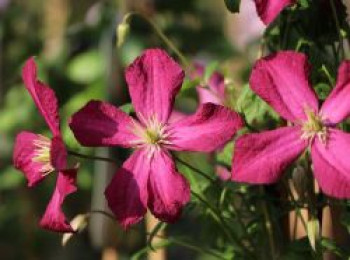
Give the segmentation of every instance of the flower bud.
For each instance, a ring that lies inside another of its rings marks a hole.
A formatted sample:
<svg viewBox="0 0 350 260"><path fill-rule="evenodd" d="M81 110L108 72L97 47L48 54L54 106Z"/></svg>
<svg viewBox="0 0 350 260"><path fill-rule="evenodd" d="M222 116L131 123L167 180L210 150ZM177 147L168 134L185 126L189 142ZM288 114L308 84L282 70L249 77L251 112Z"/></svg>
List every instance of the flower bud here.
<svg viewBox="0 0 350 260"><path fill-rule="evenodd" d="M123 44L125 41L125 40L129 33L130 27L130 25L126 22L122 22L122 23L118 25L117 30L117 47L120 48Z"/></svg>
<svg viewBox="0 0 350 260"><path fill-rule="evenodd" d="M73 236L76 233L79 233L83 231L87 226L90 214L78 214L71 220L70 224L75 233L66 233L63 234L61 243L62 245L63 246L67 246L66 245L68 242Z"/></svg>

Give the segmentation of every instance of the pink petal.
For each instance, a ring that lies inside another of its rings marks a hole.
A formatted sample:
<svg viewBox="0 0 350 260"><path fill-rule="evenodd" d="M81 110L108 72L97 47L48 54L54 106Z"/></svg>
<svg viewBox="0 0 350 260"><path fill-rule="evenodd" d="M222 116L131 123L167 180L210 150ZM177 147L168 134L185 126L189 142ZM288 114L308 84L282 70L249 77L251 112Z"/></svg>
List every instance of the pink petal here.
<svg viewBox="0 0 350 260"><path fill-rule="evenodd" d="M124 147L132 147L132 141L138 138L132 133L134 124L132 118L119 109L108 103L99 101L89 101L86 105L73 115L69 123L69 125L77 140L84 146L109 146L118 145Z"/></svg>
<svg viewBox="0 0 350 260"><path fill-rule="evenodd" d="M184 113L176 110L173 110L168 120L168 123L174 123L185 118L186 116L187 118L187 114Z"/></svg>
<svg viewBox="0 0 350 260"><path fill-rule="evenodd" d="M226 167L219 165L217 166L216 167L216 172L219 177L222 181L226 181L230 179L231 177L231 173Z"/></svg>
<svg viewBox="0 0 350 260"><path fill-rule="evenodd" d="M338 74L337 81L336 85L329 96L324 103L321 108L321 113L325 119L327 123L335 124L341 122L350 115L350 105L349 101L350 97L350 61L344 61L341 65L338 70Z"/></svg>
<svg viewBox="0 0 350 260"><path fill-rule="evenodd" d="M22 71L22 76L25 86L29 92L33 99L37 107L44 118L50 129L54 135L59 135L60 131L59 129L59 125L58 104L57 99L53 90L37 79L37 70L35 62L33 57L26 61Z"/></svg>
<svg viewBox="0 0 350 260"><path fill-rule="evenodd" d="M276 182L288 166L296 160L299 156L307 147L307 141L301 139L301 131L300 127L283 127L275 130L252 134L247 134L239 137L235 144L233 161L232 162L232 175L231 179L234 181L259 184L272 183Z"/></svg>
<svg viewBox="0 0 350 260"><path fill-rule="evenodd" d="M19 134L17 136L15 141L13 157L13 162L16 169L21 170L24 174L28 182L28 186L31 187L35 185L42 180L45 176L41 171L44 165L42 163L34 161L33 159L36 155L34 141L40 139L40 136L33 133L23 131Z"/></svg>
<svg viewBox="0 0 350 260"><path fill-rule="evenodd" d="M184 77L184 73L180 66L164 51L160 49L148 49L128 67L126 71L126 80L129 86L129 90L135 110L140 116L140 120L147 119L153 116L157 116L159 122L166 122L171 112L175 96L181 87L182 82Z"/></svg>
<svg viewBox="0 0 350 260"><path fill-rule="evenodd" d="M199 101L201 104L206 103L212 103L222 105L224 105L225 95L225 84L223 75L215 71L210 77L207 83L208 84L204 86L200 86L196 87L199 98ZM204 66L197 64L195 64L195 72L194 72L192 77L194 78L198 78L198 76L201 80L204 76L205 70Z"/></svg>
<svg viewBox="0 0 350 260"><path fill-rule="evenodd" d="M255 0L256 6L257 11L259 15L263 22L267 25L274 21L275 19L283 9L287 6L294 4L297 0Z"/></svg>
<svg viewBox="0 0 350 260"><path fill-rule="evenodd" d="M163 221L170 222L174 222L180 217L183 206L190 200L190 190L189 185L185 178L179 173L178 173L174 162L167 151L160 150L155 152L152 160L150 177L148 185L149 189L149 200L148 205L152 213L158 218Z"/></svg>
<svg viewBox="0 0 350 260"><path fill-rule="evenodd" d="M326 144L322 144L317 137L311 148L311 155L313 164L314 174L319 184L321 189L326 194L338 198L350 198L350 162L349 158L350 144L350 135L339 130L335 129L330 129L328 133L328 139Z"/></svg>
<svg viewBox="0 0 350 260"><path fill-rule="evenodd" d="M181 151L185 150L188 151L195 151L210 152L219 148L231 139L238 129L240 129L244 124L239 114L225 107L211 103L207 103L200 106L196 113L170 125L169 130L170 140L171 144L169 148L174 150Z"/></svg>
<svg viewBox="0 0 350 260"><path fill-rule="evenodd" d="M63 142L62 138L60 136L58 137L53 137L51 143L50 155L51 161L51 166L52 164L54 168L58 170L62 170L67 168L67 151Z"/></svg>
<svg viewBox="0 0 350 260"><path fill-rule="evenodd" d="M40 226L46 229L58 232L74 232L62 211L62 205L66 197L70 194L76 191L76 179L77 169L69 169L71 170L66 170L59 172L56 185L55 190L52 197L40 222Z"/></svg>
<svg viewBox="0 0 350 260"><path fill-rule="evenodd" d="M200 86L196 87L196 88L199 98L199 103L201 104L208 103L212 103L220 105L224 105L224 99L219 96L218 94L211 90L207 88Z"/></svg>
<svg viewBox="0 0 350 260"><path fill-rule="evenodd" d="M105 194L109 207L113 212L119 222L125 229L141 220L146 212L148 198L147 185L150 168L150 158L144 150L136 150L116 173L107 188Z"/></svg>
<svg viewBox="0 0 350 260"><path fill-rule="evenodd" d="M282 51L264 58L263 58L256 62L250 78L250 85L253 91L256 93L276 110L281 116L287 120L295 122L299 119L306 119L305 108L318 112L318 100L313 90L310 86L308 79L310 67L307 61L307 57L303 54L291 51Z"/></svg>

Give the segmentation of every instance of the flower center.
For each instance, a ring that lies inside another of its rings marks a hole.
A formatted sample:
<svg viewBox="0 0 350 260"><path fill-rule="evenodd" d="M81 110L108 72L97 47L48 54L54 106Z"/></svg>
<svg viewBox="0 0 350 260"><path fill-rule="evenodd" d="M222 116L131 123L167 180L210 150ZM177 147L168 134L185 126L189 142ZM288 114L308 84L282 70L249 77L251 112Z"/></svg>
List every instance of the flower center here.
<svg viewBox="0 0 350 260"><path fill-rule="evenodd" d="M311 110L307 109L305 109L306 117L307 115L307 120L302 126L302 133L303 131L302 138L305 139L312 140L313 138L317 136L322 143L326 143L327 139L327 128L324 124L322 118Z"/></svg>
<svg viewBox="0 0 350 260"><path fill-rule="evenodd" d="M153 144L158 144L159 140L160 142L162 138L160 131L158 131L154 129L148 129L148 127L145 131L145 135L146 143Z"/></svg>
<svg viewBox="0 0 350 260"><path fill-rule="evenodd" d="M34 140L33 143L35 147L35 154L33 158L32 159L33 162L41 163L42 165L40 172L45 176L54 171L54 167L51 164L50 147L51 149L51 140L48 138L40 135L38 139Z"/></svg>
<svg viewBox="0 0 350 260"><path fill-rule="evenodd" d="M145 146L145 145L152 150L157 149L162 145L170 143L166 140L168 139L168 135L166 132L166 125L162 123L160 123L156 117L154 116L153 116L148 119L143 121L145 124L145 126L141 126L141 125L135 122L134 128L133 130L134 132L140 139L135 142L135 146Z"/></svg>

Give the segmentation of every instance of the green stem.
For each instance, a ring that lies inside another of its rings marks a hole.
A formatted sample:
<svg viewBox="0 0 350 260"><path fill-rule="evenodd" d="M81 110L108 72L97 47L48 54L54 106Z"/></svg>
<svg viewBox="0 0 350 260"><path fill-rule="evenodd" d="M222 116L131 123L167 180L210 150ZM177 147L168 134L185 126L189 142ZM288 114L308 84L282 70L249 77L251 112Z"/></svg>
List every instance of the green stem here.
<svg viewBox="0 0 350 260"><path fill-rule="evenodd" d="M193 171L197 173L209 181L213 183L216 183L215 179L214 179L211 177L206 173L200 170L189 164L183 160L178 157L174 155L173 155L176 161L180 162L182 164Z"/></svg>
<svg viewBox="0 0 350 260"><path fill-rule="evenodd" d="M304 228L304 230L307 234L307 223L301 213L299 208L298 203L289 187L288 182L284 182L286 181L282 182L284 183L285 189L287 192L288 197L290 198L292 202L296 207L295 206L295 211L298 217L301 221Z"/></svg>
<svg viewBox="0 0 350 260"><path fill-rule="evenodd" d="M180 245L180 246L188 248L203 254L208 254L213 256L219 259L226 260L227 260L226 258L210 250L203 248L197 246L192 244L188 244L187 242L182 241L175 238L169 238L169 240L175 244Z"/></svg>
<svg viewBox="0 0 350 260"><path fill-rule="evenodd" d="M179 58L180 59L182 64L187 68L191 67L190 66L190 64L187 59L181 52L172 42L161 30L156 24L154 21L140 13L135 12L131 12L127 14L126 14L123 20L123 22L129 22L129 21L133 16L137 16L140 17L146 21L152 28L155 32L164 42Z"/></svg>
<svg viewBox="0 0 350 260"><path fill-rule="evenodd" d="M265 220L265 228L267 232L268 237L271 256L271 259L276 259L277 255L276 256L276 251L274 237L272 225L271 220L271 218L268 210L266 201L262 201L262 207L263 213ZM261 186L260 189L260 193L263 194L265 193L264 189L265 188Z"/></svg>
<svg viewBox="0 0 350 260"><path fill-rule="evenodd" d="M339 41L339 45L337 53L339 59L339 52L341 57L341 61L344 57L345 52L343 42L343 37L342 37L340 25L339 20L337 14L336 6L335 5L334 0L330 0L330 3L334 20L336 25L338 36Z"/></svg>
<svg viewBox="0 0 350 260"><path fill-rule="evenodd" d="M111 214L107 212L100 210L92 210L88 213L91 214L99 214L103 215L108 218L109 218L114 221L116 221L116 218Z"/></svg>
<svg viewBox="0 0 350 260"><path fill-rule="evenodd" d="M221 215L215 207L214 207L200 195L193 191L191 191L191 194L204 204L212 213L217 219L218 223L219 223L222 230L229 240L239 246L246 255L247 259L253 259L255 258L251 251L246 246L233 232L228 232L230 231L230 227L229 226Z"/></svg>
<svg viewBox="0 0 350 260"><path fill-rule="evenodd" d="M74 151L68 150L68 154L73 156L85 159L95 160L108 162L110 163L117 164L113 159L104 157L88 155L79 153Z"/></svg>

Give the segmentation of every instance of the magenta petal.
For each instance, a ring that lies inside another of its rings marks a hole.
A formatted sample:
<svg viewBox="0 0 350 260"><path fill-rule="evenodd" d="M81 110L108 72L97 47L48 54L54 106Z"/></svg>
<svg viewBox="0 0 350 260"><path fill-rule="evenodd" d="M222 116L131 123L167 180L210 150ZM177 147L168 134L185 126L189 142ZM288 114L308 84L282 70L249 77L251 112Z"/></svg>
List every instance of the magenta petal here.
<svg viewBox="0 0 350 260"><path fill-rule="evenodd" d="M141 220L146 212L148 198L147 185L150 168L150 158L144 150L136 150L116 173L107 188L105 194L109 207L113 212L119 222L125 229Z"/></svg>
<svg viewBox="0 0 350 260"><path fill-rule="evenodd" d="M199 101L201 104L208 103L212 103L222 105L224 105L225 95L225 85L224 78L221 73L215 72L210 76L206 86L198 86L196 89L199 97ZM194 78L200 78L204 77L204 73L205 71L204 66L197 64L195 64L195 71L192 76Z"/></svg>
<svg viewBox="0 0 350 260"><path fill-rule="evenodd" d="M35 62L33 57L28 59L25 64L22 71L22 76L25 86L29 92L33 99L40 112L44 118L50 129L54 135L59 135L60 131L59 130L59 125L58 104L57 99L53 90L49 87L44 84L37 79L37 71Z"/></svg>
<svg viewBox="0 0 350 260"><path fill-rule="evenodd" d="M275 19L279 14L285 7L295 3L297 1L295 0L255 0L256 6L257 11L259 15L263 22L267 25L274 21Z"/></svg>
<svg viewBox="0 0 350 260"><path fill-rule="evenodd" d="M109 146L118 145L124 147L132 147L132 141L138 138L132 133L134 124L132 118L122 111L114 106L105 102L97 101L89 101L86 105L73 115L69 123L69 125L77 140L84 146Z"/></svg>
<svg viewBox="0 0 350 260"><path fill-rule="evenodd" d="M51 164L54 168L58 170L62 170L67 168L67 151L63 142L62 138L59 136L57 137L53 137L51 143L50 156L51 160Z"/></svg>
<svg viewBox="0 0 350 260"><path fill-rule="evenodd" d="M23 131L17 135L14 147L13 158L13 162L16 169L21 170L24 174L28 182L29 187L33 186L42 180L45 176L41 171L44 166L43 163L37 162L32 159L36 156L34 141L40 139L40 136L33 133Z"/></svg>
<svg viewBox="0 0 350 260"><path fill-rule="evenodd" d="M250 77L250 85L253 91L256 93L276 110L284 119L295 122L299 119L306 119L305 110L306 108L316 112L318 111L318 100L313 90L310 86L308 79L310 67L307 61L307 57L303 54L291 51L281 51L276 54L263 58L256 62Z"/></svg>
<svg viewBox="0 0 350 260"><path fill-rule="evenodd" d="M140 116L140 120L146 119L155 116L158 118L159 122L166 122L172 110L174 99L181 86L184 77L184 73L180 66L164 51L159 49L148 49L128 67L126 71L126 80L128 84L131 97L135 110Z"/></svg>
<svg viewBox="0 0 350 260"><path fill-rule="evenodd" d="M62 211L62 205L66 197L70 194L76 191L76 179L77 169L68 169L70 170L65 170L58 173L58 176L55 189L52 197L40 222L40 226L46 229L58 232L74 232Z"/></svg>
<svg viewBox="0 0 350 260"><path fill-rule="evenodd" d="M200 86L196 87L196 88L199 98L199 103L201 104L208 103L212 103L220 105L224 105L224 99L222 98L216 93L212 90L211 89Z"/></svg>
<svg viewBox="0 0 350 260"><path fill-rule="evenodd" d="M151 169L148 186L149 188L149 200L148 205L153 215L163 221L170 222L174 222L180 217L183 206L190 200L190 190L189 185L185 178L181 174L177 172L174 162L167 151L159 150L154 153L151 165Z"/></svg>
<svg viewBox="0 0 350 260"><path fill-rule="evenodd" d="M226 181L230 180L231 176L231 173L226 167L219 165L217 166L216 167L216 172L220 179L224 181Z"/></svg>
<svg viewBox="0 0 350 260"><path fill-rule="evenodd" d="M301 131L300 127L284 127L275 130L252 134L247 134L239 137L235 144L233 161L232 162L232 180L240 182L260 184L266 184L276 182L287 167L296 160L299 156L307 147L307 141L301 139Z"/></svg>
<svg viewBox="0 0 350 260"><path fill-rule="evenodd" d="M350 198L350 162L349 158L350 144L350 134L348 134L336 129L330 129L328 133L328 139L326 144L322 144L317 137L311 148L311 154L313 165L314 174L322 191L326 194L338 198Z"/></svg>
<svg viewBox="0 0 350 260"><path fill-rule="evenodd" d="M184 113L176 110L173 110L168 120L168 123L174 123L183 119L188 116Z"/></svg>
<svg viewBox="0 0 350 260"><path fill-rule="evenodd" d="M200 106L196 113L170 125L169 129L170 141L169 149L180 151L184 150L191 151L211 152L219 148L231 139L238 129L239 129L243 126L243 122L239 114L225 107L211 103L207 103Z"/></svg>
<svg viewBox="0 0 350 260"><path fill-rule="evenodd" d="M342 121L350 115L350 102L349 104L350 96L350 61L344 61L338 69L338 73L337 82L335 87L324 103L321 108L321 114L324 118L324 120L328 123L334 124L338 123Z"/></svg>

